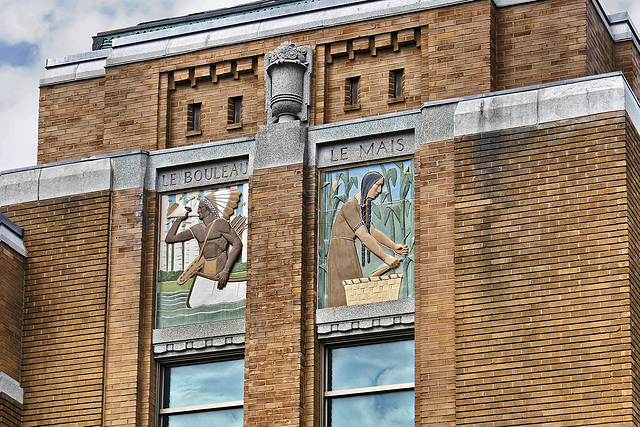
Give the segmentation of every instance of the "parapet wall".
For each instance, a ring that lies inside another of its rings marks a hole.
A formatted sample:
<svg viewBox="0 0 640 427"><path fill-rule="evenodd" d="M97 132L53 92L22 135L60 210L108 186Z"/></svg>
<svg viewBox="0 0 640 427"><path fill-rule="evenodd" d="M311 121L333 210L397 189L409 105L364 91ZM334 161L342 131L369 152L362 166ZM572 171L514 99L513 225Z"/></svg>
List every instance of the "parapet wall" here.
<svg viewBox="0 0 640 427"><path fill-rule="evenodd" d="M423 103L588 76L621 70L636 93L639 60L637 38L632 25L625 17L606 17L598 1L576 0L567 3L559 0L494 2L487 0L445 2L408 0L389 6L388 2L321 2L317 4L284 6L264 16L264 20L250 20L241 25L235 17L113 39L113 48L49 61L41 85L38 164L139 149L151 151L255 135L266 122L264 55L287 40L313 49L313 65L309 125L314 126L420 108ZM189 111L192 105L200 105L200 130L190 131ZM354 79L359 81L359 101L351 106L346 85ZM402 71L402 96L392 94L392 81L396 71ZM233 99L241 98L240 121L234 122Z"/></svg>

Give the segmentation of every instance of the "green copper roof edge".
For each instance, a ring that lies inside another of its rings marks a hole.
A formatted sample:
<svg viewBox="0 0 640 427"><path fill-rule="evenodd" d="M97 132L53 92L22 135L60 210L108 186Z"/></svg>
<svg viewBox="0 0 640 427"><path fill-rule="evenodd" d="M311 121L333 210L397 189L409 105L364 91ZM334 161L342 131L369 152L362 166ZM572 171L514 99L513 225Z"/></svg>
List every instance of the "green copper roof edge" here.
<svg viewBox="0 0 640 427"><path fill-rule="evenodd" d="M135 27L131 27L120 30L110 31L99 33L94 38L100 40L100 46L94 46L94 50L98 50L111 48L113 39L126 36L141 34L167 29L213 21L238 16L246 15L298 4L312 3L319 0L298 0L294 1L289 1L268 6L259 7L252 9L244 10L233 12L234 8L229 8L230 12L225 14L221 14L199 19L195 17L208 12L198 13L192 16L196 19L175 22L153 26L145 25L155 23L159 24L165 20L153 21L143 23ZM193 15L186 15L185 18ZM260 4L265 2L255 3Z"/></svg>

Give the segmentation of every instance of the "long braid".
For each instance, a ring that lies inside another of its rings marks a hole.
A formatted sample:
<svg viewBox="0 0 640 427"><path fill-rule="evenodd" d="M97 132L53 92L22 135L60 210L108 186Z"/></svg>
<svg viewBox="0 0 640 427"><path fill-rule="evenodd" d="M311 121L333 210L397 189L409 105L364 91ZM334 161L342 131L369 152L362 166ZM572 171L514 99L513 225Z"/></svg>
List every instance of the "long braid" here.
<svg viewBox="0 0 640 427"><path fill-rule="evenodd" d="M371 229L371 213L372 199L367 197L369 191L376 182L383 177L379 172L372 172L367 173L362 179L361 184L361 198L360 202L361 216L362 221L363 221L367 231L370 235ZM362 243L361 250L361 262L363 268L366 263L370 263L371 251Z"/></svg>
<svg viewBox="0 0 640 427"><path fill-rule="evenodd" d="M367 220L367 203L366 202L360 206L361 210L361 217L364 221L365 223L365 227L369 233L369 229L370 225ZM361 246L361 264L363 268L365 265L365 261L367 250L366 246L363 243Z"/></svg>
<svg viewBox="0 0 640 427"><path fill-rule="evenodd" d="M366 206L367 214L366 225L367 231L370 235L371 229L371 208L372 200L367 198L366 202ZM370 263L371 253L371 252L367 247L367 263Z"/></svg>

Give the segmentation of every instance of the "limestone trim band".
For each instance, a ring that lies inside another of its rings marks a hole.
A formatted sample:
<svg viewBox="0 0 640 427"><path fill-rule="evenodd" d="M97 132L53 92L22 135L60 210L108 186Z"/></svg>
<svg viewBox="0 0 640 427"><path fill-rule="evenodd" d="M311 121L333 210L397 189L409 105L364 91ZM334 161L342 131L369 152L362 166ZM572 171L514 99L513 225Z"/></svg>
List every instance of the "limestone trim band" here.
<svg viewBox="0 0 640 427"><path fill-rule="evenodd" d="M415 299L411 298L359 305L334 307L317 310L316 322L318 338L324 341L359 335L367 335L381 333L401 333L413 330L415 323Z"/></svg>
<svg viewBox="0 0 640 427"><path fill-rule="evenodd" d="M23 397L24 395L23 390L18 381L15 380L8 375L3 372L0 372L0 393L3 393L10 397L20 404L23 404Z"/></svg>
<svg viewBox="0 0 640 427"><path fill-rule="evenodd" d="M155 357L159 359L180 356L198 355L206 353L234 351L243 349L245 341L245 319L236 319L235 320L219 321L213 323L197 324L157 329L153 330L153 344Z"/></svg>

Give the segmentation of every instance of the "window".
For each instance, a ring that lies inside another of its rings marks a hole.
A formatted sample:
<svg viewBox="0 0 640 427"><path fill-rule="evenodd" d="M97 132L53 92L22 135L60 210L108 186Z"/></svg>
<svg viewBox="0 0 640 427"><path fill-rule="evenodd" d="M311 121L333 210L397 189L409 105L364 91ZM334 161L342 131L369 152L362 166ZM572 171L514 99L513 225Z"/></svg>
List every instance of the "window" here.
<svg viewBox="0 0 640 427"><path fill-rule="evenodd" d="M349 346L327 346L325 352L324 425L334 427L363 425L381 427L392 427L414 426L414 340L403 340L362 344Z"/></svg>
<svg viewBox="0 0 640 427"><path fill-rule="evenodd" d="M187 132L197 132L199 135L201 128L201 103L193 103L188 105L187 122Z"/></svg>
<svg viewBox="0 0 640 427"><path fill-rule="evenodd" d="M348 110L352 109L356 109L360 107L359 86L360 77L353 77L346 80L345 95L345 109Z"/></svg>
<svg viewBox="0 0 640 427"><path fill-rule="evenodd" d="M223 425L227 427L243 427L244 368L244 359L234 359L203 363L182 365L169 365L164 367L162 373L162 381L160 419L160 427L190 427L202 425Z"/></svg>
<svg viewBox="0 0 640 427"><path fill-rule="evenodd" d="M242 121L242 96L237 97L232 97L228 99L228 116L227 125L240 125ZM227 128L240 127L238 126L231 126Z"/></svg>
<svg viewBox="0 0 640 427"><path fill-rule="evenodd" d="M404 83L404 70L402 69L390 71L389 88L389 96L391 100L399 101L403 99L404 93L403 87Z"/></svg>

